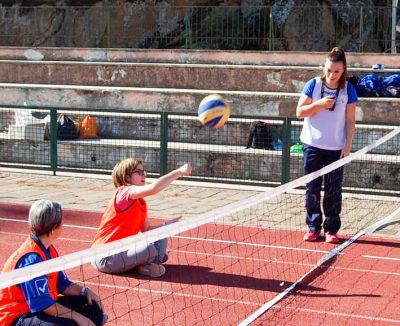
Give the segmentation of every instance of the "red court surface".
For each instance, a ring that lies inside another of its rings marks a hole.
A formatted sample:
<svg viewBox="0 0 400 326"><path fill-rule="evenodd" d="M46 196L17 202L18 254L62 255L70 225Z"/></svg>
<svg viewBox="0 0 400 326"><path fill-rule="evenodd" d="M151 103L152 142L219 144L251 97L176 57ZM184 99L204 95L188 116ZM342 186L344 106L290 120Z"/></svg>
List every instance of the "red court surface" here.
<svg viewBox="0 0 400 326"><path fill-rule="evenodd" d="M106 325L236 325L286 288L311 269L319 259L334 246L322 242L304 243L300 232L213 224L170 238L169 260L166 264L167 272L162 278L150 280L133 272L115 276L97 273L89 264L66 271L71 280L78 281L84 279L85 283L99 292L110 320ZM400 241L392 238L361 237L358 241L312 274L290 295L278 303L256 321L253 325L400 325L400 309L396 308L400 300ZM99 213L94 213L64 210L64 226L62 235L55 245L61 255L89 248L99 220ZM5 260L27 236L28 230L26 221L27 207L0 207L0 218L1 262Z"/></svg>

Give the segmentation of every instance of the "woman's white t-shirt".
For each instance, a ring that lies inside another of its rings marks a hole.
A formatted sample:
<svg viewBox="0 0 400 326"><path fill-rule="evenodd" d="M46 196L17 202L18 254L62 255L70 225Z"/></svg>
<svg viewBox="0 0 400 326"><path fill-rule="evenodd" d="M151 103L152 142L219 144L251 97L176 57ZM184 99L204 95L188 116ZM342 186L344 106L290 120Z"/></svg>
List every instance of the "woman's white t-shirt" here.
<svg viewBox="0 0 400 326"><path fill-rule="evenodd" d="M346 134L345 130L346 120L346 105L357 101L357 96L354 87L346 81L344 89L337 92L337 89L331 89L324 84L319 76L306 84L303 90L303 93L312 98L313 102L327 96L334 96L336 99L334 111L326 110L321 110L312 116L304 118L303 128L299 139L304 143L318 148L330 150L341 150L344 146ZM311 94L310 93L312 86L314 86Z"/></svg>

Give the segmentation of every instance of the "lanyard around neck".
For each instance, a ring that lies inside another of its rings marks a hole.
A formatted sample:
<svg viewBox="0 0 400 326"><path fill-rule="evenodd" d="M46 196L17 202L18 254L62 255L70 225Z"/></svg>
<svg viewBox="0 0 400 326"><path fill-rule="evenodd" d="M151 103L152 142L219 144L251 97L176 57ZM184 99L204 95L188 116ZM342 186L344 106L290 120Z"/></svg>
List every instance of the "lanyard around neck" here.
<svg viewBox="0 0 400 326"><path fill-rule="evenodd" d="M325 88L324 84L322 84L321 89L321 98L323 98L325 93ZM338 87L335 91L335 97L334 95L335 101L336 103L336 99L338 98L339 91L339 88Z"/></svg>
<svg viewBox="0 0 400 326"><path fill-rule="evenodd" d="M330 110L328 111L334 111L335 109L336 103L338 96L339 92L339 88L337 88L335 92L334 98L334 102L332 107L328 109ZM321 98L325 97L324 96L325 88L324 84L322 84L321 91Z"/></svg>

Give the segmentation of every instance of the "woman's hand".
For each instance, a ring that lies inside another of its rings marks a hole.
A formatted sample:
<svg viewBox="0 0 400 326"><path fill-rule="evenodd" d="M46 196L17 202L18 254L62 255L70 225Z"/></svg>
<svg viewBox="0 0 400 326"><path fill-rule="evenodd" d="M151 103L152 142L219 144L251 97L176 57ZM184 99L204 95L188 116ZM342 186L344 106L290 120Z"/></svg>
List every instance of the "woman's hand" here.
<svg viewBox="0 0 400 326"><path fill-rule="evenodd" d="M103 307L100 299L98 295L93 291L90 288L86 287L85 289L84 295L85 295L87 299L89 304L92 305L94 301L98 306L103 312Z"/></svg>
<svg viewBox="0 0 400 326"><path fill-rule="evenodd" d="M335 102L335 97L333 96L326 96L315 102L318 102L320 108L325 109L331 109L333 106Z"/></svg>
<svg viewBox="0 0 400 326"><path fill-rule="evenodd" d="M90 319L82 315L80 315L79 318L75 318L74 320L78 325L79 326L96 326Z"/></svg>
<svg viewBox="0 0 400 326"><path fill-rule="evenodd" d="M340 158L343 158L350 155L351 149L351 145L349 146L345 145L341 152L341 154Z"/></svg>

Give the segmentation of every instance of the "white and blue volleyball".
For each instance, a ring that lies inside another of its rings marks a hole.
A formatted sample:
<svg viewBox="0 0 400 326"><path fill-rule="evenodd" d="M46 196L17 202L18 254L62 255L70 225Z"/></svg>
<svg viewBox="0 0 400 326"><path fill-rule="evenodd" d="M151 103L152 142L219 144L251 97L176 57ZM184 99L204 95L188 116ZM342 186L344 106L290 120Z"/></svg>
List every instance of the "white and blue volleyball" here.
<svg viewBox="0 0 400 326"><path fill-rule="evenodd" d="M217 94L213 94L204 98L201 102L198 109L198 117L201 123L206 126L212 128L219 128L223 126L227 121L230 115L231 110L229 105L224 101L223 97Z"/></svg>

